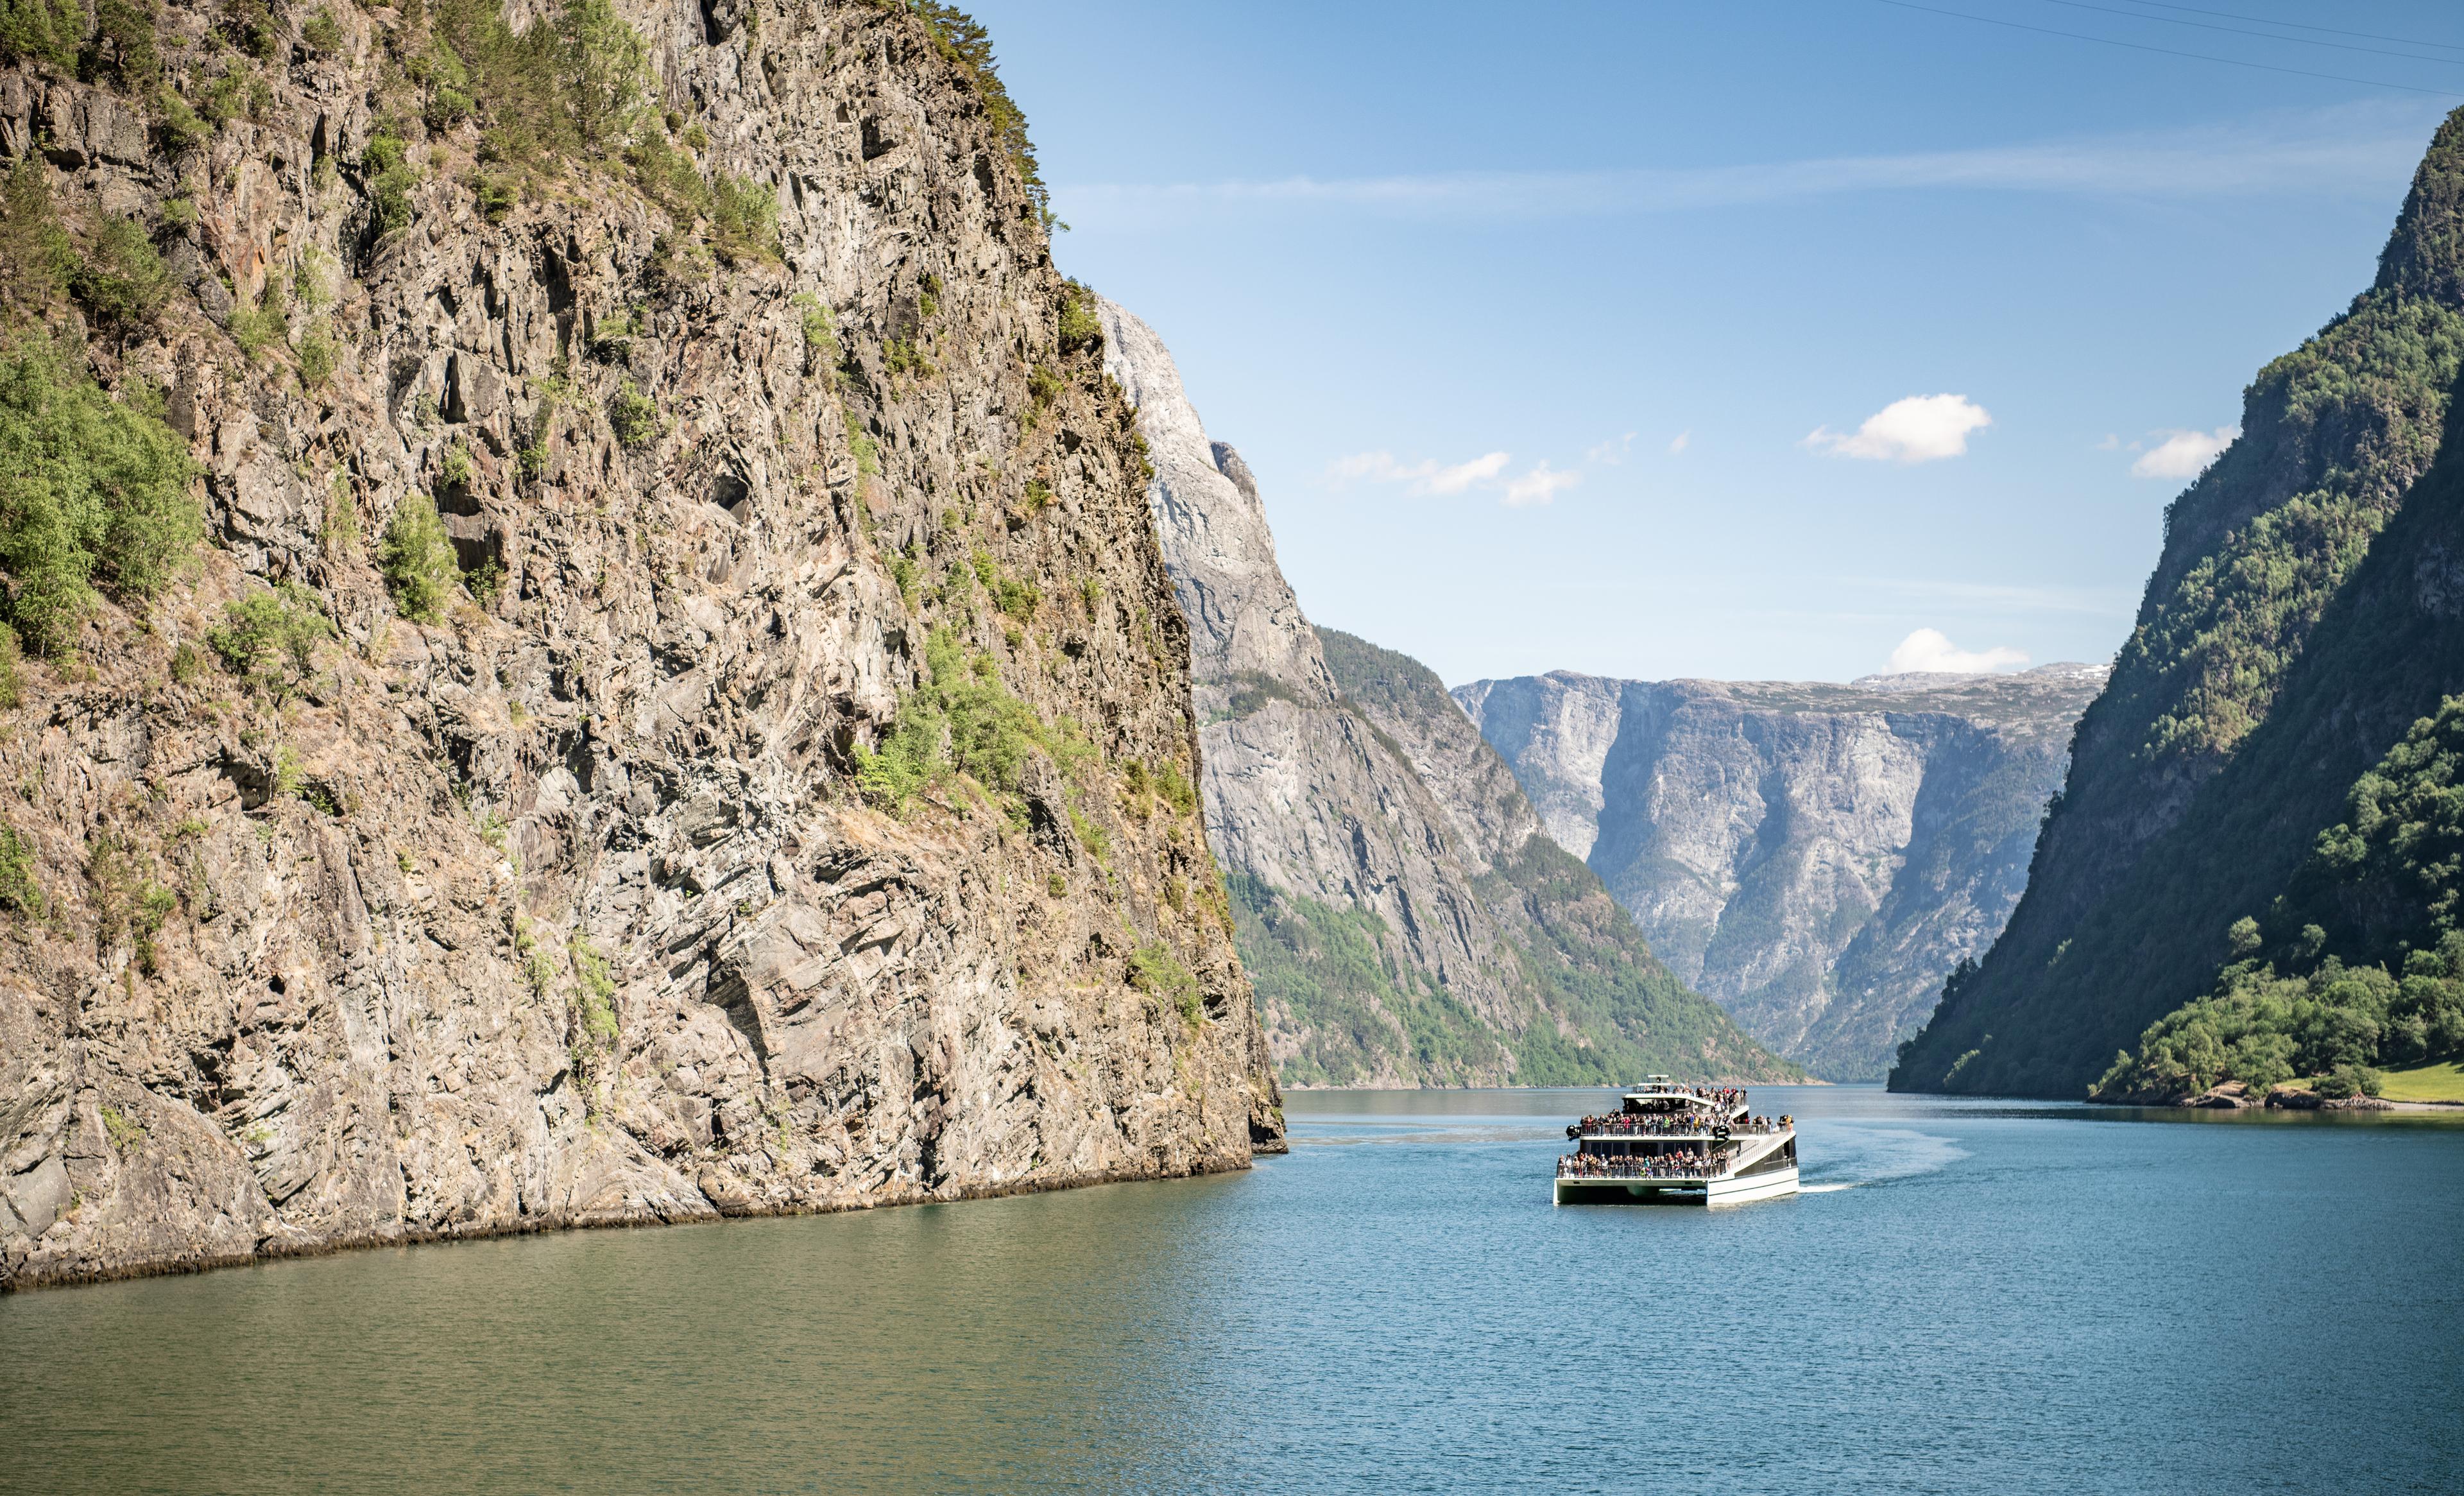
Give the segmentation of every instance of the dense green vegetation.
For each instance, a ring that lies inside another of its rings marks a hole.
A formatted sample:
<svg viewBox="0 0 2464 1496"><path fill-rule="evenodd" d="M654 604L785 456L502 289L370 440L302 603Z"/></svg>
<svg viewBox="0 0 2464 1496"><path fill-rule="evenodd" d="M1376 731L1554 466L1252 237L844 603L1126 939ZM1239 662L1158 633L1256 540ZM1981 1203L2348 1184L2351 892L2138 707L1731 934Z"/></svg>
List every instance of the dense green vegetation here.
<svg viewBox="0 0 2464 1496"><path fill-rule="evenodd" d="M1493 1067L1503 1053L1500 1041L1468 1008L1415 973L1400 971L1382 953L1389 930L1374 913L1278 891L1257 879L1235 873L1226 878L1234 914L1236 945L1261 1005L1283 1018L1285 1030L1303 1035L1300 1054L1281 1061L1278 1073L1287 1085L1354 1085L1377 1079L1383 1056L1397 1055L1411 1062L1402 1069L1433 1085L1463 1084L1482 1067Z"/></svg>
<svg viewBox="0 0 2464 1496"><path fill-rule="evenodd" d="M2241 444L2174 504L2170 523L2182 526L2212 510L2233 514L2290 458L2309 484L2230 530L2151 603L2120 657L2115 675L2155 712L2140 752L2147 759L2231 752L2267 713L2302 641L2437 449L2452 386L2464 361L2464 310L2378 287L2307 344L2264 368L2249 391L2253 430L2265 438Z"/></svg>
<svg viewBox="0 0 2464 1496"><path fill-rule="evenodd" d="M253 687L280 699L306 678L314 669L316 647L335 634L333 627L323 613L317 593L287 579L266 591L254 593L227 606L227 624L209 632L207 641L230 668Z"/></svg>
<svg viewBox="0 0 2464 1496"><path fill-rule="evenodd" d="M2464 679L2446 541L2464 493L2463 454L2446 441L2454 385L2464 368L2464 111L2440 128L2383 257L2377 283L2314 339L2263 371L2248 392L2244 436L2168 510L2166 551L2108 688L2080 723L2068 783L2039 840L2026 898L1978 973L1947 992L1929 1025L1902 1051L1895 1087L2075 1095L2111 1070L2116 1049L2172 1041L2148 1025L2185 1004L2307 983L2333 958L2345 970L2406 971L2410 953L2437 943L2426 902L2439 878L2420 839L2363 832L2363 824L2427 825L2362 779ZM2263 950L2239 951L2229 934L2246 916L2263 927ZM2299 933L2315 923L2324 937L2303 951ZM2318 834L2342 820L2347 829L2323 846ZM2409 772L2390 759L2389 785ZM2289 1066L2317 1058L2296 1045Z"/></svg>
<svg viewBox="0 0 2464 1496"><path fill-rule="evenodd" d="M2318 943L2354 959L2400 960L2408 949L2431 947L2459 928L2459 894L2464 894L2464 783L2459 783L2459 763L2464 763L2464 696L2448 696L2433 715L2418 719L2387 755L2356 781L2348 796L2345 820L2318 835L2314 851L2266 922L2271 946ZM2317 943L2299 933L2313 929L2322 932Z"/></svg>
<svg viewBox="0 0 2464 1496"><path fill-rule="evenodd" d="M2214 992L2163 1017L2144 1033L2137 1052L2120 1054L2093 1090L2101 1099L2165 1101L2226 1081L2241 1081L2258 1089L2300 1076L2316 1076L2321 1093L2378 1092L2381 1067L2424 1065L2436 1056L2464 1052L2464 933L2451 932L2435 949L2412 951L2396 976L2381 966L2348 967L2330 955L2306 973L2280 976L2265 961L2243 961L2226 968Z"/></svg>
<svg viewBox="0 0 2464 1496"><path fill-rule="evenodd" d="M418 623L439 622L460 579L457 556L430 496L423 491L412 491L399 502L382 539L378 563L401 614Z"/></svg>
<svg viewBox="0 0 2464 1496"><path fill-rule="evenodd" d="M1096 750L1071 720L1047 725L1027 703L1011 694L999 678L997 663L989 653L968 656L957 633L947 627L932 629L925 644L925 672L916 686L903 695L893 726L875 749L855 749L857 783L866 794L894 808L906 806L918 793L953 772L966 775L990 790L1015 795L1021 788L1029 755L1043 751L1074 780L1096 756Z"/></svg>
<svg viewBox="0 0 2464 1496"><path fill-rule="evenodd" d="M2227 933L2238 959L2222 971L2213 991L2154 1023L2097 1084L2098 1095L2155 1099L2234 1079L2259 1088L2305 1075L2342 1076L2371 1090L2376 1067L2416 1066L2464 1051L2464 930L2459 930L2457 894L2464 880L2464 788L2457 772L2464 756L2464 696L2449 696L2353 784L2343 821L2319 834L2312 853L2264 919L2244 915Z"/></svg>
<svg viewBox="0 0 2464 1496"><path fill-rule="evenodd" d="M78 356L38 338L28 338L0 350L0 565L8 577L7 620L30 648L47 653L64 646L100 589L131 605L155 597L187 562L202 536L201 511L191 493L196 471L183 440L162 420L159 398L138 389L117 400L96 384Z"/></svg>

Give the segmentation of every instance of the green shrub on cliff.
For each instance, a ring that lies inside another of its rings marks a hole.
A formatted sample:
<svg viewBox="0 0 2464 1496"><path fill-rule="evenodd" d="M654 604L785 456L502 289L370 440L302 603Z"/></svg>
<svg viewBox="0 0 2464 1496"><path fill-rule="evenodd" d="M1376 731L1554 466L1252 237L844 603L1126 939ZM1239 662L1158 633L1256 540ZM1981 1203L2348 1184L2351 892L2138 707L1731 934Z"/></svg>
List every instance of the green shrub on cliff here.
<svg viewBox="0 0 2464 1496"><path fill-rule="evenodd" d="M43 908L42 894L33 875L34 860L32 848L13 826L0 822L0 909L39 915Z"/></svg>
<svg viewBox="0 0 2464 1496"><path fill-rule="evenodd" d="M43 63L61 75L75 71L78 47L85 33L85 10L77 0L0 0L0 55Z"/></svg>
<svg viewBox="0 0 2464 1496"><path fill-rule="evenodd" d="M300 33L303 43L318 54L329 55L340 52L344 40L339 20L330 7L321 7L302 24Z"/></svg>
<svg viewBox="0 0 2464 1496"><path fill-rule="evenodd" d="M380 551L380 570L388 584L400 613L416 623L438 622L459 580L458 558L429 495L414 490L400 502L384 535Z"/></svg>
<svg viewBox="0 0 2464 1496"><path fill-rule="evenodd" d="M1199 982L1167 945L1152 939L1138 946L1130 958L1129 973L1132 985L1162 1001L1178 1012L1187 1025L1195 1030L1204 1020Z"/></svg>
<svg viewBox="0 0 2464 1496"><path fill-rule="evenodd" d="M996 792L1014 793L1022 789L1028 758L1040 750L1073 777L1095 751L1072 722L1045 723L1027 703L1011 694L999 679L997 662L988 654L968 657L955 630L939 627L927 637L925 677L902 697L892 729L874 749L855 749L857 785L866 795L896 809L949 772L962 773Z"/></svg>
<svg viewBox="0 0 2464 1496"><path fill-rule="evenodd" d="M0 353L0 565L9 577L8 618L27 644L41 653L60 649L94 600L97 583L125 602L143 602L158 594L187 562L202 535L201 510L189 492L196 473L184 442L143 399L117 400L100 388L78 362L47 342L33 340Z"/></svg>
<svg viewBox="0 0 2464 1496"><path fill-rule="evenodd" d="M56 218L43 165L32 151L18 161L0 186L0 297L21 309L39 310L52 305L66 288L68 275L76 268L76 249Z"/></svg>
<svg viewBox="0 0 2464 1496"><path fill-rule="evenodd" d="M99 0L95 10L95 29L84 44L79 70L92 78L107 78L128 88L150 88L162 76L161 54L156 35L157 18L153 0Z"/></svg>
<svg viewBox="0 0 2464 1496"><path fill-rule="evenodd" d="M1103 340L1101 324L1093 306L1094 294L1073 279L1065 282L1059 313L1057 330L1060 349L1066 354L1101 346Z"/></svg>
<svg viewBox="0 0 2464 1496"><path fill-rule="evenodd" d="M127 327L151 320L169 297L172 279L143 228L131 219L113 217L104 219L96 230L69 278L70 293L101 322Z"/></svg>
<svg viewBox="0 0 2464 1496"><path fill-rule="evenodd" d="M1048 216L1048 190L1040 176L1039 165L1027 133L1025 118L1000 78L988 31L966 12L938 0L894 0L918 17L941 56L958 66L979 97L999 142L1019 174L1030 202L1041 216Z"/></svg>
<svg viewBox="0 0 2464 1496"><path fill-rule="evenodd" d="M234 672L277 699L298 685L314 669L316 647L335 633L314 592L287 579L271 588L228 605L226 626L209 631L208 642Z"/></svg>

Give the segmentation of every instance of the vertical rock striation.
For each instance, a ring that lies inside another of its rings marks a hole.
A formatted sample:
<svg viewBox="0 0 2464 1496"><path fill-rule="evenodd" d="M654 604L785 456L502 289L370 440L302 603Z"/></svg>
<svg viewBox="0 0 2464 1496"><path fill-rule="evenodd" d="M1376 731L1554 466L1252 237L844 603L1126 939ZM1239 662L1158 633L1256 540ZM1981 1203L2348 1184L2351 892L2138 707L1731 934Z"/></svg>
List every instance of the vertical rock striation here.
<svg viewBox="0 0 2464 1496"><path fill-rule="evenodd" d="M1514 781L1428 671L1412 660L1309 624L1280 571L1255 481L1234 449L1208 438L1160 339L1135 317L1105 301L1106 366L1135 405L1155 474L1149 491L1165 557L1191 629L1193 672L1201 723L1207 825L1240 917L1242 957L1265 1004L1268 1041L1287 1083L1353 1085L1549 1083L1631 1079L1639 1071L1761 1078L1792 1073L1668 974L1589 873L1547 840Z"/></svg>
<svg viewBox="0 0 2464 1496"><path fill-rule="evenodd" d="M1988 948L2020 895L2041 807L2058 783L2071 725L2103 675L2091 666L2050 666L2013 676L1879 675L1846 686L1807 683L1625 682L1563 672L1462 686L1455 694L1512 769L1557 842L1582 854L1680 977L1720 1001L1761 1041L1834 1080L1879 1079L1896 1044L1924 1017L1948 970Z"/></svg>
<svg viewBox="0 0 2464 1496"><path fill-rule="evenodd" d="M256 62L214 38L223 11L174 3L159 12L161 64L190 98L237 77L233 113L166 124L151 96L81 82L36 57L0 71L0 146L12 158L11 253L25 247L23 183L39 183L79 245L131 217L160 247L170 283L159 312L105 325L92 282L16 316L11 347L48 335L124 400L158 408L193 453L209 548L155 602L104 602L48 658L26 660L0 721L7 886L0 902L0 1286L104 1277L379 1243L582 1224L845 1208L1237 1168L1282 1136L1274 1083L1195 809L1154 791L1199 774L1184 627L1149 518L1132 411L1105 383L1082 295L1056 275L1007 100L947 21L863 4L618 7L650 61L656 109L624 117L627 145L548 167L490 153L506 99L442 99L430 23L341 1L314 37L277 12ZM237 603L330 619L299 671L240 674ZM452 546L440 613L409 617L399 520L432 495Z"/></svg>

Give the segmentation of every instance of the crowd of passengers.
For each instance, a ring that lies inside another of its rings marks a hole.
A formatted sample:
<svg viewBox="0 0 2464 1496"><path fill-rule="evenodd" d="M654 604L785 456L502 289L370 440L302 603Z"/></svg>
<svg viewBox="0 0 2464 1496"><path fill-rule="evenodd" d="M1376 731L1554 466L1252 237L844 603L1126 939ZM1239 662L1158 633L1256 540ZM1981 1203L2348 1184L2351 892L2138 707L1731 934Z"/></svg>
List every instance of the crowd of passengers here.
<svg viewBox="0 0 2464 1496"><path fill-rule="evenodd" d="M1583 1116L1579 1127L1584 1135L1637 1136L1683 1135L1703 1133L1720 1124L1699 1116L1681 1113L1661 1113L1637 1115L1616 1114ZM1775 1118L1758 1115L1727 1124L1732 1134L1758 1134L1784 1131L1792 1125L1792 1118L1785 1114Z"/></svg>
<svg viewBox="0 0 2464 1496"><path fill-rule="evenodd" d="M1725 1167L1728 1152L1716 1153L1697 1152L1649 1156L1611 1157L1583 1154L1559 1156L1558 1177L1562 1177L1639 1178L1698 1177Z"/></svg>

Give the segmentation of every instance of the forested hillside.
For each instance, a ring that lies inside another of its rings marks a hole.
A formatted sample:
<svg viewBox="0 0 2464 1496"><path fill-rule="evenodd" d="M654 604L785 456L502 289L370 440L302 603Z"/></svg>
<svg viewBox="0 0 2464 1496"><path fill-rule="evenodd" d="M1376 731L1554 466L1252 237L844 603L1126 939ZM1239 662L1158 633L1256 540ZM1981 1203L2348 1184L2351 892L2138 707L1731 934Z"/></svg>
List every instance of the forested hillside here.
<svg viewBox="0 0 2464 1496"><path fill-rule="evenodd" d="M2262 370L2246 394L2244 434L2168 511L2166 548L2109 686L2080 722L2068 781L2040 835L2028 891L2005 934L1978 969L1956 974L1928 1027L1903 1049L1892 1084L1903 1089L2075 1095L2103 1075L2118 1091L2148 1089L2145 1059L2115 1064L2154 1021L2206 993L2230 1006L2263 987L2289 1005L2274 1038L2244 1045L2252 1067L2314 1068L2387 1056L2379 1043L2327 1043L2320 999L2385 1035L2438 1034L2442 1008L2425 986L2400 1001L2365 998L2362 967L2436 981L2453 855L2434 827L2452 822L2447 697L2464 689L2464 461L2453 435L2452 396L2464 352L2464 112L2444 123L2418 172L2371 288L2308 343ZM2310 1011L2291 1016L2288 980L2309 994Z"/></svg>

